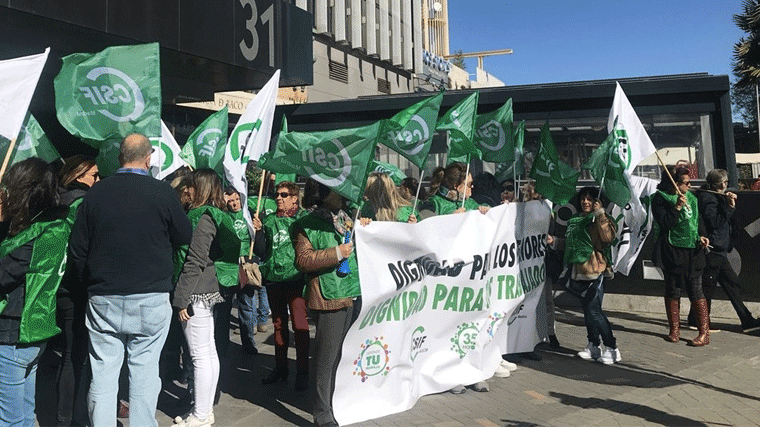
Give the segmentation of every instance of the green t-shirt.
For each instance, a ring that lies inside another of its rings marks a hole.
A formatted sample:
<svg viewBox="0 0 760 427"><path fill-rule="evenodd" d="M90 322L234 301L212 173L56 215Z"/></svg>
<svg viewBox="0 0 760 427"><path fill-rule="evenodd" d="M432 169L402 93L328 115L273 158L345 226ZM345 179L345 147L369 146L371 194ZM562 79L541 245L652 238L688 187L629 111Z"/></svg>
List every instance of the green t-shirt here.
<svg viewBox="0 0 760 427"><path fill-rule="evenodd" d="M462 201L455 201L437 194L435 194L427 200L435 205L435 213L438 215L445 215L453 213L457 209L462 206ZM465 211L467 211L479 209L479 204L472 199L469 198L465 200L464 205Z"/></svg>

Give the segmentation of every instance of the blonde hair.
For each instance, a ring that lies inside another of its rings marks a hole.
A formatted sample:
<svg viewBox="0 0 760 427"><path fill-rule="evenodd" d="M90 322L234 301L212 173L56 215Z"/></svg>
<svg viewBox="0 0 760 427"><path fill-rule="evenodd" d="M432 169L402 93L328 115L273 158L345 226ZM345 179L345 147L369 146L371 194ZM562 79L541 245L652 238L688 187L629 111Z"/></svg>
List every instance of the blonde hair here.
<svg viewBox="0 0 760 427"><path fill-rule="evenodd" d="M411 206L410 202L401 196L392 180L386 174L378 172L371 172L367 179L365 194L369 206L375 215L375 219L379 221L396 221L398 208L401 206Z"/></svg>
<svg viewBox="0 0 760 427"><path fill-rule="evenodd" d="M195 191L194 197L188 208L192 209L197 208L205 205L209 205L220 209L227 212L227 206L224 200L224 194L221 182L215 171L211 169L197 169L190 174L190 182L188 186L192 187Z"/></svg>

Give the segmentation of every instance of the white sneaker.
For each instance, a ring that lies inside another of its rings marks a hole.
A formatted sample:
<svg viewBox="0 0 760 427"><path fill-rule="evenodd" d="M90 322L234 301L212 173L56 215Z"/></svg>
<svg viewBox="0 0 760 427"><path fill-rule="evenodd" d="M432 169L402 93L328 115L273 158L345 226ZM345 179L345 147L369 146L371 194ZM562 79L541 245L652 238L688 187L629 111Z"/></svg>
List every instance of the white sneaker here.
<svg viewBox="0 0 760 427"><path fill-rule="evenodd" d="M600 358L602 353L600 346L594 345L593 343L589 342L584 350L578 352L578 356L585 360L596 360Z"/></svg>
<svg viewBox="0 0 760 427"><path fill-rule="evenodd" d="M622 361L622 357L619 348L614 348L616 349L612 349L614 363L618 363Z"/></svg>
<svg viewBox="0 0 760 427"><path fill-rule="evenodd" d="M175 426L180 427L211 427L215 421L212 413L207 419L200 420L191 414L184 419L180 419L178 422L175 417Z"/></svg>
<svg viewBox="0 0 760 427"><path fill-rule="evenodd" d="M616 349L606 348L605 349L602 353L600 358L597 359L597 361L602 363L606 365L612 365L615 361L615 359Z"/></svg>
<svg viewBox="0 0 760 427"><path fill-rule="evenodd" d="M510 376L510 372L508 369L501 365L498 365L494 374L495 377L504 378L506 378Z"/></svg>
<svg viewBox="0 0 760 427"><path fill-rule="evenodd" d="M503 359L500 363L500 366L510 371L514 371L517 370L517 365L514 363L504 360Z"/></svg>

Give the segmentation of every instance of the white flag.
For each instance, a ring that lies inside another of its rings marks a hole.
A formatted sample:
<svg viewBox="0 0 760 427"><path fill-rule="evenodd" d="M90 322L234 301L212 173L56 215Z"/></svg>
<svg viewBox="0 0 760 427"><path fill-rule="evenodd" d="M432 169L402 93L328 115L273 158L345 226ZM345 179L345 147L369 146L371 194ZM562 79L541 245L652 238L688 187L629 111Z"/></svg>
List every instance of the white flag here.
<svg viewBox="0 0 760 427"><path fill-rule="evenodd" d="M657 180L635 176L630 176L631 193L640 195L637 197L633 197L625 209L613 204L610 214L617 222L617 233L615 241L612 247L613 271L628 275L636 260L652 227L650 196L656 192Z"/></svg>
<svg viewBox="0 0 760 427"><path fill-rule="evenodd" d="M33 95L50 50L49 46L44 53L0 61L0 118L0 136L12 141L17 136L22 126Z"/></svg>
<svg viewBox="0 0 760 427"><path fill-rule="evenodd" d="M635 167L642 161L654 153L656 150L651 140L641 122L627 98L619 83L616 83L616 90L612 106L608 120L608 132L612 133L616 117L617 119L617 128L624 130L628 137L627 152L627 158L622 151L620 155L627 164L626 172L630 175ZM621 146L621 151L627 149Z"/></svg>
<svg viewBox="0 0 760 427"><path fill-rule="evenodd" d="M235 189L239 192L242 206L247 206L247 181L245 175L246 168L249 160L258 160L263 153L268 151L275 107L278 93L280 70L277 70L256 96L249 103L244 113L238 121L230 136L225 152L223 163L226 178ZM244 216L248 224L251 235L255 234L248 209L243 209Z"/></svg>
<svg viewBox="0 0 760 427"><path fill-rule="evenodd" d="M152 155L150 164L151 168L151 174L157 179L163 179L179 168L188 164L179 156L181 149L171 133L163 121L161 121L161 138L150 138L151 143L155 149Z"/></svg>

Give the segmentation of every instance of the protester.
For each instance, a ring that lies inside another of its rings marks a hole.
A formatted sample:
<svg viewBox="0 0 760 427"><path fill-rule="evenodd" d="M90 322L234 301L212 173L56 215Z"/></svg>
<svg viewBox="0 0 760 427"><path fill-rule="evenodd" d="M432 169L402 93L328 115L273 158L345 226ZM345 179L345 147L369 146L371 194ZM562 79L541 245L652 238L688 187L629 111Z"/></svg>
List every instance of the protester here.
<svg viewBox="0 0 760 427"><path fill-rule="evenodd" d="M501 202L501 189L499 184L493 174L487 172L483 172L474 178L472 185L472 199L480 205L487 205L491 207L498 206Z"/></svg>
<svg viewBox="0 0 760 427"><path fill-rule="evenodd" d="M407 177L400 182L402 183L398 186L399 192L403 198L413 203L416 195L417 195L418 187L419 189L418 201L425 201L428 197L427 191L423 187L419 187L419 185L419 181L416 179L411 177Z"/></svg>
<svg viewBox="0 0 760 427"><path fill-rule="evenodd" d="M566 287L574 294L580 298L587 332L588 344L578 355L585 360L596 360L608 365L622 361L621 353L618 347L610 324L602 309L604 277L612 278L610 247L616 232L616 223L604 210L600 200L598 187L584 187L578 192L579 213L569 220L565 236L565 246L564 263L566 267L563 280L567 282ZM606 346L603 352L600 347L600 340Z"/></svg>
<svg viewBox="0 0 760 427"><path fill-rule="evenodd" d="M514 181L511 179L506 179L502 184L501 203L508 203L514 201L515 197L515 191Z"/></svg>
<svg viewBox="0 0 760 427"><path fill-rule="evenodd" d="M89 297L86 322L90 340L89 354L93 377L88 397L88 405L91 423L96 426L115 425L119 373L126 351L131 381L129 385L130 425L141 426L157 425L155 414L157 400L161 387L158 371L159 356L167 334L172 312L168 294L172 289L172 247L190 242L192 229L173 189L168 184L151 178L148 173L152 148L150 142L144 135L134 133L125 137L120 146L119 160L122 166L116 173L90 189L81 203L72 232L69 254L81 283L86 284Z"/></svg>
<svg viewBox="0 0 760 427"><path fill-rule="evenodd" d="M728 173L722 169L714 169L707 174L705 183L697 194L699 215L705 226L706 236L709 240L711 246L710 251L706 253L706 266L703 276L703 289L709 315L712 297L718 283L722 287L733 306L740 320L744 333L760 329L760 319L754 318L744 303L742 298L739 280L728 259L728 254L733 248L733 236L736 231L733 217L736 206L737 194L731 191L727 191L728 183ZM689 316L689 325L697 325L696 314L693 310Z"/></svg>
<svg viewBox="0 0 760 427"><path fill-rule="evenodd" d="M35 426L35 412L36 372L40 354L44 351L48 339L61 331L56 327L55 294L61 280L60 272L65 261L65 249L69 237L70 223L66 220L68 209L58 206L57 181L53 168L42 160L34 157L15 164L7 171L2 180L3 191L0 195L0 238L2 245L0 252L0 424L7 426Z"/></svg>
<svg viewBox="0 0 760 427"><path fill-rule="evenodd" d="M87 423L86 395L90 379L89 367L86 363L88 346L87 331L85 324L87 296L81 284L77 281L73 266L69 263L57 295L57 323L62 332L59 337L61 358L56 379L58 396L57 421L59 425L68 426L74 419L75 424L82 425ZM89 189L100 180L98 167L93 157L85 155L76 155L66 159L62 168L59 172L59 186L58 191L62 205L71 206L73 211L69 214L75 217L79 202Z"/></svg>
<svg viewBox="0 0 760 427"><path fill-rule="evenodd" d="M546 300L547 314L547 331L550 347L554 349L560 348L560 344L556 335L555 323L555 310L553 290L554 284L558 283L564 267L564 250L565 244L564 233L560 231L560 227L557 221L556 215L553 211L546 241L547 245L547 249L545 257L546 277L544 292L544 296Z"/></svg>
<svg viewBox="0 0 760 427"><path fill-rule="evenodd" d="M361 216L364 221L368 220L391 221L414 223L419 221L419 212L413 209L411 203L400 195L395 185L388 175L378 172L373 172L368 175L366 186L365 195L366 201L362 209Z"/></svg>
<svg viewBox="0 0 760 427"><path fill-rule="evenodd" d="M445 168L441 167L437 168L433 174L431 181L430 196L420 209L420 216L424 219L428 218L434 215L442 215L454 213L458 213L478 209L483 213L487 212L488 206L481 206L471 198L472 186L472 175L466 172L466 166L462 163L452 163Z"/></svg>
<svg viewBox="0 0 760 427"><path fill-rule="evenodd" d="M299 208L299 188L294 182L284 181L276 186L275 199L278 208L275 214L266 216L262 221L254 220L254 226L259 230L263 229L266 242L266 254L261 254L265 261L262 265L262 277L268 293L274 331L275 366L271 373L261 380L263 384L270 384L287 379L289 373L287 353L289 340L289 331L288 327L289 313L294 333L294 341L296 352L296 371L295 389L301 391L307 389L309 376L308 370L309 358L309 328L306 304L303 294L305 284L303 275L295 266L295 251L292 240L294 222L303 217L307 213Z"/></svg>
<svg viewBox="0 0 760 427"><path fill-rule="evenodd" d="M689 190L691 186L688 167L678 166L663 170L661 181L657 186L658 190L651 199L652 212L655 222L655 231L656 241L652 258L654 265L662 269L665 282L665 304L669 327L669 333L665 340L676 344L680 339L680 291L685 287L698 319L699 335L688 344L695 346L703 346L709 344L709 317L707 305L702 286L702 277L706 262L704 249L709 245L709 240L705 235L704 226L699 220L698 204L697 199Z"/></svg>
<svg viewBox="0 0 760 427"><path fill-rule="evenodd" d="M191 186L194 194L188 215L194 231L189 247L181 250L178 259L184 258L175 291L172 304L178 311L178 317L182 324L193 364L194 392L194 407L191 414L176 425L191 427L210 426L214 423L213 414L214 397L219 377L220 366L214 339L214 324L213 307L224 300L220 292L220 286L236 285L238 281L237 261L240 253L240 244L230 216L223 211L226 207L220 180L213 169L198 169L191 174Z"/></svg>
<svg viewBox="0 0 760 427"><path fill-rule="evenodd" d="M311 207L311 212L294 223L295 264L297 268L306 274L307 306L315 316L316 323L315 348L315 392L312 399L314 423L318 426L337 426L332 407L332 398L335 386L335 378L343 340L353 320L352 311L353 299L360 294L356 256L351 242L343 243L344 236L351 231L353 223L343 209L346 201L343 197L317 181L311 179L306 182L304 193L304 206ZM342 260L348 260L350 271L347 275L337 272Z"/></svg>

